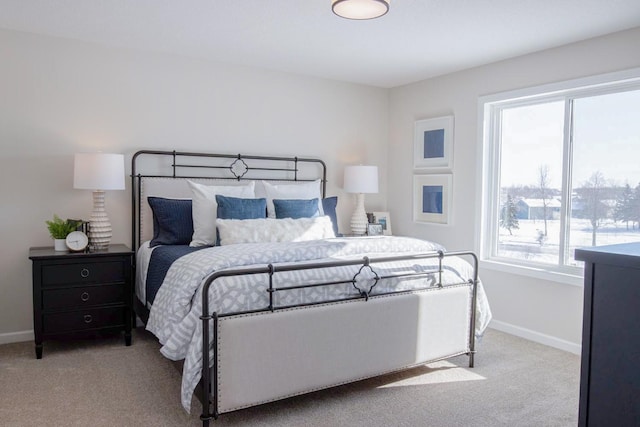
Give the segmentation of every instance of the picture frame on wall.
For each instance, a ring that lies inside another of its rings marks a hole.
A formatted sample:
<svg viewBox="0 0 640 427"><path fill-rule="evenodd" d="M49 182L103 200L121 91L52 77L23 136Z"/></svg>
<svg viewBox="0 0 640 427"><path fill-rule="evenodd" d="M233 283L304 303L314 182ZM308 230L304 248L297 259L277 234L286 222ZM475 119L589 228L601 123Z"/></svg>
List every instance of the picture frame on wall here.
<svg viewBox="0 0 640 427"><path fill-rule="evenodd" d="M452 174L434 174L432 175L414 175L413 206L414 213L413 217L415 222L440 224L447 225L451 224L452 181Z"/></svg>
<svg viewBox="0 0 640 427"><path fill-rule="evenodd" d="M414 169L434 168L452 169L453 159L453 130L454 116L445 116L441 117L416 121L414 127Z"/></svg>
<svg viewBox="0 0 640 427"><path fill-rule="evenodd" d="M390 216L389 212L373 212L374 222L380 224L382 227L382 235L392 235L391 222Z"/></svg>

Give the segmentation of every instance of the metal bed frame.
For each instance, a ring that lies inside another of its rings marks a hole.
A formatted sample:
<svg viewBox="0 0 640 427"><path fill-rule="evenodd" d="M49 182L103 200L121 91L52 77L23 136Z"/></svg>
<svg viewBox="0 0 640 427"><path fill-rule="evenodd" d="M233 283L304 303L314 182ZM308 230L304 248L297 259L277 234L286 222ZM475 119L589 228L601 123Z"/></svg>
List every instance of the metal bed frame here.
<svg viewBox="0 0 640 427"><path fill-rule="evenodd" d="M218 328L221 319L257 313L274 313L290 309L358 300L367 301L373 296L412 294L432 287L383 293L374 293L374 288L382 280L398 277L432 277L437 274L437 287L442 288L443 261L447 257L468 256L472 258L473 277L460 285L468 285L471 289L471 309L468 342L468 351L449 355L417 364L418 365L463 354L469 356L469 367L474 367L475 343L475 326L478 277L478 258L472 251L446 252L439 251L416 255L369 258L329 262L308 262L280 265L271 264L253 268L238 268L214 272L205 279L202 295L202 356L203 360L201 386L202 398L202 411L200 418L204 427L209 426L210 420L218 418L218 358L214 356L212 369L206 361L211 361L210 343L210 333L213 332L214 355L218 354ZM180 179L205 178L238 180L313 181L299 177L299 164L304 163L317 164L321 169L323 198L326 191L326 165L322 160L293 157L253 156L145 150L135 153L132 159L132 244L137 250L141 237L140 215L141 203L141 179L163 177ZM268 307L247 311L225 313L209 312L209 289L215 281L224 277L259 274L269 276L264 290L270 295ZM350 284L354 289L354 296L327 301L278 306L273 302L276 293L316 287L343 285ZM276 287L277 273L345 266L359 267L355 275L341 280ZM380 275L375 268L375 264L407 260L421 260L438 258L438 269L433 271ZM138 173L137 162L141 156L157 156L171 159L171 173L144 175ZM182 158L195 158L202 160L226 161L227 165L215 165L204 163L179 163ZM196 169L217 172L217 175L179 174L181 168L192 170ZM264 172L283 172L285 176L276 178L251 176L253 171ZM143 304L136 304L135 310L145 323L149 312ZM249 166L249 161L272 162L294 166ZM367 270L369 278L358 277ZM133 299L138 302L137 296L133 295Z"/></svg>

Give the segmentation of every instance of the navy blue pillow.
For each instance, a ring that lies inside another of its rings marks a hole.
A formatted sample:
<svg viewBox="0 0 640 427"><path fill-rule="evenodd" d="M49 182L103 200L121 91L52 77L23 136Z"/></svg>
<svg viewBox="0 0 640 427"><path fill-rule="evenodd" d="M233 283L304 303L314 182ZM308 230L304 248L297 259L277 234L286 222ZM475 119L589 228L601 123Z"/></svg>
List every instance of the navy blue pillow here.
<svg viewBox="0 0 640 427"><path fill-rule="evenodd" d="M336 195L332 197L322 199L322 203L324 214L330 217L332 222L334 232L337 237L339 235L338 230L338 224L336 210L338 199Z"/></svg>
<svg viewBox="0 0 640 427"><path fill-rule="evenodd" d="M273 202L275 210L276 218L290 218L294 219L303 218L311 218L319 215L318 202L318 198L306 200L304 199L274 199Z"/></svg>
<svg viewBox="0 0 640 427"><path fill-rule="evenodd" d="M224 219L236 219L240 220L245 219L251 219L266 218L266 199L251 199L239 198L216 195L216 201L218 205L217 210L217 218Z"/></svg>
<svg viewBox="0 0 640 427"><path fill-rule="evenodd" d="M191 241L193 233L192 204L192 200L180 199L169 199L158 197L148 197L148 202L152 210L153 216L153 237L150 243L151 248L158 245L188 245Z"/></svg>

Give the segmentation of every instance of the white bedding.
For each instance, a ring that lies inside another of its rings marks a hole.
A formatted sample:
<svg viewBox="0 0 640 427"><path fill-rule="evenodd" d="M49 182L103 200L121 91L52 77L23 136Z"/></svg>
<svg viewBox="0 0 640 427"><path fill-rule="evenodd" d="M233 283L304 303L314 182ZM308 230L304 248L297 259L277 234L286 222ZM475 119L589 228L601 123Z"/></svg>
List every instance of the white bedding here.
<svg viewBox="0 0 640 427"><path fill-rule="evenodd" d="M340 238L305 242L273 243L251 243L209 248L192 253L177 260L170 268L151 308L147 329L158 337L162 345L161 352L168 358L174 360L185 359L181 394L183 407L189 412L192 393L200 378L202 363L201 320L201 288L205 278L213 272L228 268L316 260L332 260L366 256L372 257L427 252L441 249L440 245L416 239L397 237L366 237L362 238ZM210 308L212 312L225 313L268 307L268 297L265 278L258 284L254 277L235 276L216 281L210 290ZM294 304L302 301L313 302L340 298L356 292L352 285L344 286L312 288L286 293L278 302L282 304ZM276 280L284 280L296 284L327 280L332 275L353 267L298 271L279 274ZM447 284L459 283L472 278L472 266L464 260L452 257L446 259L442 283ZM478 288L476 323L476 334L481 335L491 319L491 312L481 283ZM374 291L397 290L411 289L425 286L425 279L414 280L388 280L379 282ZM394 265L395 272L399 268L412 271L437 270L437 259L418 261L414 260ZM383 274L388 265L381 264L374 267L379 274ZM434 285L436 279L431 278L427 283Z"/></svg>

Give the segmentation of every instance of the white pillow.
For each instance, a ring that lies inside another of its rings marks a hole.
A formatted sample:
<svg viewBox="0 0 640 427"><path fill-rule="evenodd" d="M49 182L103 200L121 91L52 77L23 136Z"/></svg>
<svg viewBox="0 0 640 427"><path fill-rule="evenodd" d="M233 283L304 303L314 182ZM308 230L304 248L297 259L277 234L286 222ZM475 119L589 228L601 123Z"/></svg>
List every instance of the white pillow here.
<svg viewBox="0 0 640 427"><path fill-rule="evenodd" d="M304 199L302 200L318 199L318 208L320 216L324 215L322 204L322 197L320 189L320 179L309 182L300 182L284 184L272 184L266 181L262 181L265 190L267 203L267 218L276 218L275 207L274 209L273 199Z"/></svg>
<svg viewBox="0 0 640 427"><path fill-rule="evenodd" d="M220 245L227 245L241 243L278 242L296 242L322 239L335 237L331 220L329 216L319 216L321 217L293 219L289 218L281 219L273 219L269 218L241 220L227 219L217 219L218 232L220 236Z"/></svg>
<svg viewBox="0 0 640 427"><path fill-rule="evenodd" d="M189 181L188 183L193 195L192 212L194 232L190 244L193 247L215 245L216 241L216 228L217 204L215 196L220 195L231 197L246 198L254 198L254 193L255 181L250 181L247 185L227 186L209 186Z"/></svg>

